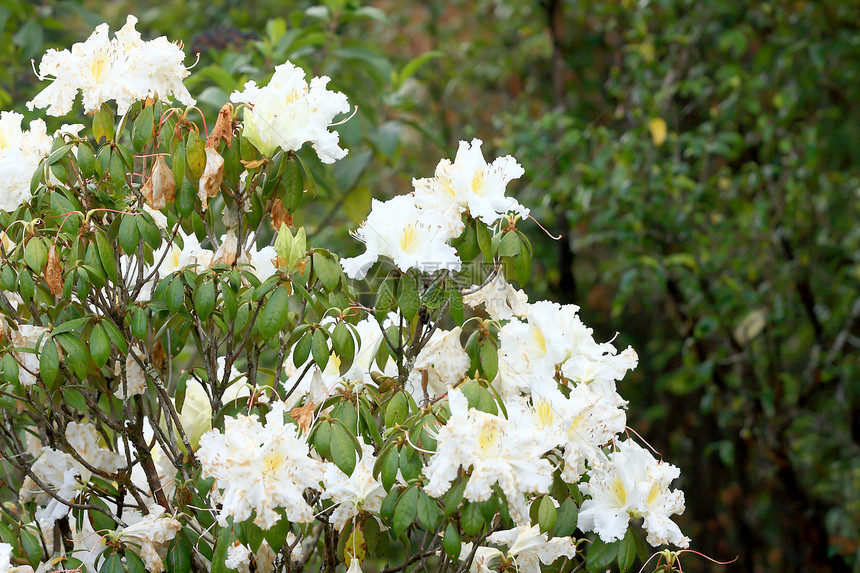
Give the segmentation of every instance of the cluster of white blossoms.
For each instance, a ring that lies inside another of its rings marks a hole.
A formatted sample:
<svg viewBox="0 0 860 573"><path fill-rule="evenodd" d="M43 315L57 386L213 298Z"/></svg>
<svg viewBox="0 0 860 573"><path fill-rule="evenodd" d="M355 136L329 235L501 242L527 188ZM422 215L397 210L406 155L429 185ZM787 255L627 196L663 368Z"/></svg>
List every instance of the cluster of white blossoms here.
<svg viewBox="0 0 860 573"><path fill-rule="evenodd" d="M30 186L32 177L39 164L50 152L52 140L47 134L45 121L38 119L31 121L29 130L24 131L21 125L24 118L20 113L4 111L0 113L0 210L11 212L31 198Z"/></svg>
<svg viewBox="0 0 860 573"><path fill-rule="evenodd" d="M244 135L263 155L273 156L279 148L285 151L297 151L307 142L311 143L322 163L331 163L346 156L347 151L339 147L339 134L328 130L335 116L350 110L347 98L343 93L329 91L326 86L331 79L325 76L312 78L309 85L306 81L304 71L288 61L275 68L274 74L266 87L260 87L253 81L246 82L242 92L236 91L231 96L231 102L248 104L244 112Z"/></svg>
<svg viewBox="0 0 860 573"><path fill-rule="evenodd" d="M349 278L363 279L372 265L381 257L387 257L403 272L413 268L428 274L444 268L457 272L461 266L461 261L450 241L460 236L465 227L462 215L467 214L487 225L495 223L505 215L512 212L521 217L528 216L529 211L512 198L504 196L507 183L523 174L523 169L512 156L499 157L489 165L483 158L480 140L474 139L471 143L461 142L454 162L444 159L437 165L435 177L413 180L414 191L410 195L398 196L386 201L373 200L370 214L360 228L353 233L354 237L365 244L366 251L357 257L341 259L341 265Z"/></svg>
<svg viewBox="0 0 860 573"><path fill-rule="evenodd" d="M498 484L506 496L514 520L520 524L529 518L524 495L528 493L546 493L551 485L553 466L542 456L554 446L551 436L502 417L468 407L466 398L459 389L450 388L447 396L452 416L437 434L437 449L426 465L424 473L428 480L424 490L432 497L440 497L448 491L453 480L458 477L460 468L472 470L463 495L469 501L485 501L492 495L492 486Z"/></svg>
<svg viewBox="0 0 860 573"><path fill-rule="evenodd" d="M116 101L119 113L123 115L134 102L150 98L167 101L173 96L185 105L193 105L195 102L181 81L190 74L184 65L185 54L180 46L161 37L145 42L135 28L137 19L129 14L126 24L110 40L108 24L99 25L85 42L74 44L70 50L48 50L39 64L38 76L40 80L52 80L52 83L27 104L29 109L47 108L46 113L53 116L61 116L71 111L77 92L81 91L85 113L95 113L104 102Z"/></svg>
<svg viewBox="0 0 860 573"><path fill-rule="evenodd" d="M644 527L647 532L647 541L654 546L670 543L683 548L688 547L690 540L682 534L678 526L668 516L684 512L684 496L682 490L669 490L669 484L679 476L680 470L673 465L657 460L646 450L634 442L627 440L618 443L618 450L610 454L602 461L592 465L589 482L580 486L582 492L591 496L582 505L578 518L580 527L586 531L596 531L604 542L611 542L622 538L625 534L630 518L644 518Z"/></svg>

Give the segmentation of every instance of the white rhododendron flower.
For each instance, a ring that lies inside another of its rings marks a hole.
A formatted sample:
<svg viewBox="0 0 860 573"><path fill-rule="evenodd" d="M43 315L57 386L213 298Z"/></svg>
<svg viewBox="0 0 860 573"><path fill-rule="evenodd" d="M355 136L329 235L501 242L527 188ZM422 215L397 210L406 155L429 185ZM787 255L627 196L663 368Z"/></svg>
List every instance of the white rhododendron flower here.
<svg viewBox="0 0 860 573"><path fill-rule="evenodd" d="M459 326L449 331L440 329L436 329L427 343L420 351L414 363L414 370L409 380L410 384L416 388L412 396L424 397L423 379L425 375L427 384L426 391L429 396L434 396L443 394L447 391L447 387L456 385L463 380L470 364L470 360L460 341L462 330Z"/></svg>
<svg viewBox="0 0 860 573"><path fill-rule="evenodd" d="M461 262L454 248L446 242L453 237L446 232L443 220L437 212L420 209L411 196L398 196L384 202L373 199L370 213L365 222L353 235L365 244L366 252L358 257L342 259L341 264L348 277L362 280L371 266L382 256L390 258L399 269L405 272L412 268L431 273L441 269L460 270Z"/></svg>
<svg viewBox="0 0 860 573"><path fill-rule="evenodd" d="M118 388L114 394L118 399L127 399L133 396L145 393L146 389L146 375L135 357L137 354L139 361L144 359L140 356L140 352L133 347L129 347L129 351L126 356L125 365L125 384L120 383Z"/></svg>
<svg viewBox="0 0 860 573"><path fill-rule="evenodd" d="M136 523L118 531L118 538L131 544L135 551L144 562L149 572L154 573L161 573L164 569L163 559L166 555L169 543L182 528L181 523L173 517L164 515L165 509L159 505L155 504L148 508L149 513Z"/></svg>
<svg viewBox="0 0 860 573"><path fill-rule="evenodd" d="M0 542L0 573L7 573L12 570L11 563L11 555L13 548L10 544Z"/></svg>
<svg viewBox="0 0 860 573"><path fill-rule="evenodd" d="M322 494L323 499L331 499L336 507L330 518L336 529L342 530L349 520L356 516L362 510L374 512L378 512L386 492L379 481L373 477L373 468L376 458L373 454L374 447L361 442L362 455L349 477L334 464L330 463L326 464L324 479L325 487Z"/></svg>
<svg viewBox="0 0 860 573"><path fill-rule="evenodd" d="M438 430L436 450L425 467L425 476L429 479L424 490L432 497L440 497L447 491L461 468L471 473L464 491L464 498L471 501L484 501L492 495L492 486L497 483L505 494L514 520L518 523L529 520L523 494L536 492L546 493L552 481L552 465L541 457L555 446L554 439L533 428L521 427L510 420L468 407L467 401L461 390L449 387L448 398L452 415L445 425Z"/></svg>
<svg viewBox="0 0 860 573"><path fill-rule="evenodd" d="M634 442L629 440L618 443L618 451L611 453L603 463L594 464L590 471L590 482L580 485L581 491L592 498L582 502L577 525L584 531L594 531L607 543L620 539L625 535L630 518L644 518L644 526L648 534L647 541L654 546L670 543L681 548L689 547L689 539L684 537L677 525L670 519L671 515L681 515L685 509L683 492L679 490L669 490L669 484L681 474L677 467L655 459L651 453Z"/></svg>
<svg viewBox="0 0 860 573"><path fill-rule="evenodd" d="M508 530L495 532L488 536L487 541L492 544L508 546L507 556L513 558L518 572L525 573L540 573L541 569L540 564L549 565L561 557L573 558L577 551L575 541L569 537L548 539L547 533L541 533L538 525L532 526L521 526Z"/></svg>
<svg viewBox="0 0 860 573"><path fill-rule="evenodd" d="M469 569L469 573L489 573L495 570L494 567L499 558L503 557L503 553L496 548L480 546L475 550L475 554ZM459 560L463 561L469 557L473 550L473 543L462 543Z"/></svg>
<svg viewBox="0 0 860 573"><path fill-rule="evenodd" d="M515 316L520 317L525 316L528 309L528 298L524 291L516 289L505 280L503 273L497 273L489 282L481 287L474 285L470 288L470 294L463 295L463 303L470 308L476 308L483 305L488 315L495 320L509 320Z"/></svg>
<svg viewBox="0 0 860 573"><path fill-rule="evenodd" d="M17 331L13 330L9 331L10 338L14 347L41 351L47 340L50 330L45 327L30 325L19 325ZM19 366L19 382L25 386L32 386L37 380L37 376L40 372L39 354L33 352L21 351L14 351L13 355Z"/></svg>
<svg viewBox="0 0 860 573"><path fill-rule="evenodd" d="M85 113L95 113L104 102L116 100L119 114L124 114L133 103L151 97L166 101L172 96L185 105L193 105L195 101L181 82L189 73L183 64L185 55L181 48L163 37L147 42L142 41L135 27L137 19L129 14L126 24L113 39L109 38L108 24L100 24L85 42L74 44L70 50L48 50L40 62L38 76L41 81L52 79L52 83L27 104L29 109L46 108L49 115L60 116L69 113L79 90L82 96Z"/></svg>
<svg viewBox="0 0 860 573"><path fill-rule="evenodd" d="M482 141L474 138L471 143L461 141L454 162L444 159L437 166L434 179L414 180L416 200L421 206L425 205L449 214L452 218L467 210L472 217L490 225L499 220L506 213L513 212L523 218L529 216L529 210L521 205L513 198L504 196L506 185L512 180L517 179L525 173L522 167L512 156L501 157L494 160L492 164L487 164L481 150Z"/></svg>
<svg viewBox="0 0 860 573"><path fill-rule="evenodd" d="M297 151L307 142L311 143L323 163L331 163L346 156L347 151L339 147L339 134L328 129L336 115L350 111L345 94L329 91L326 87L331 78L325 76L312 78L309 85L306 81L304 71L288 61L276 67L274 75L265 87L258 87L255 81L247 81L242 92L236 91L231 96L232 103L249 103L244 112L244 135L263 155L272 156L279 149L286 151Z"/></svg>
<svg viewBox="0 0 860 573"><path fill-rule="evenodd" d="M271 528L279 519L276 509L285 508L287 520L309 524L313 519L313 511L303 496L304 489L317 487L323 476L323 464L309 457L309 448L305 437L299 436L295 425L285 423L286 404L275 401L263 425L256 416L241 416L226 419L224 433L212 429L201 437L197 454L205 475L215 477L215 486L223 490L222 508L218 517L219 524L226 525L228 516L233 516L235 521L247 520L256 511L255 523L263 529Z"/></svg>
<svg viewBox="0 0 860 573"><path fill-rule="evenodd" d="M56 498L70 501L86 489L87 484L92 476L92 472L69 454L44 446L40 456L33 464L31 470L40 480L50 486L56 497L52 496L38 488L30 478L26 478L20 494L23 500L35 499L39 507L34 517L46 526L50 526L58 519L67 515L70 508ZM114 473L125 464L125 458L100 446L98 432L93 424L70 422L66 428L66 438L69 444L90 466L108 473Z"/></svg>
<svg viewBox="0 0 860 573"><path fill-rule="evenodd" d="M24 131L21 126L24 117L20 113L4 111L0 113L0 211L12 212L31 198L30 182L39 164L50 152L52 140L47 134L45 121L38 119L31 121L29 130Z"/></svg>

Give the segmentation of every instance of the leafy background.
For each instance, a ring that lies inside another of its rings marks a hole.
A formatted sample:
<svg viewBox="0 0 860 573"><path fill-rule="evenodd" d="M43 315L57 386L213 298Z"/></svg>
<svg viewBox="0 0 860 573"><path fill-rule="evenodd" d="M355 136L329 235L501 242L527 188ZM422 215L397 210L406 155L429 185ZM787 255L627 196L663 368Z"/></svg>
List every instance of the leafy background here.
<svg viewBox="0 0 860 573"><path fill-rule="evenodd" d="M84 40L94 26L106 20L114 30L133 12L146 38L165 34L201 54L188 84L210 122L226 96L248 79L262 80L287 58L318 74L324 74L359 107L355 118L339 128L351 155L333 168L315 166L315 198L299 215L313 242L350 257L360 249L347 235L368 213L371 197L384 198L407 191L412 177L429 176L439 158L453 156L459 139L482 138L487 157L511 153L523 163L527 175L512 187L548 232L532 222L522 225L536 251L529 296L577 304L601 337L638 350L641 366L619 388L631 404L630 423L671 462L681 467L688 508L681 521L695 548L718 559L740 558L728 571L860 571L860 287L860 229L858 222L860 7L848 2L771 1L697 2L686 0L494 0L434 2L328 0L322 4L268 0L177 0L173 2L1 0L0 5L0 106L36 117L23 106L40 88L29 63L50 48ZM725 570L687 555L685 571Z"/></svg>

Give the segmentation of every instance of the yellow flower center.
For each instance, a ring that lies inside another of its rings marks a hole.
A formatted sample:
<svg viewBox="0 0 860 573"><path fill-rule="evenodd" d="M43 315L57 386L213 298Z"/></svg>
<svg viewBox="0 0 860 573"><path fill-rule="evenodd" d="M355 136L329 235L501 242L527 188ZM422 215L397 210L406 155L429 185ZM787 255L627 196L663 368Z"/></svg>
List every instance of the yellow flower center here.
<svg viewBox="0 0 860 573"><path fill-rule="evenodd" d="M615 477L612 486L612 493L618 502L619 506L623 506L626 505L627 499L627 493L623 483L620 477Z"/></svg>
<svg viewBox="0 0 860 573"><path fill-rule="evenodd" d="M285 456L280 451L271 451L263 458L264 474L273 474L285 463Z"/></svg>
<svg viewBox="0 0 860 573"><path fill-rule="evenodd" d="M484 175L484 169L478 169L475 173L473 177L471 186L474 193L478 195L482 195L482 191Z"/></svg>
<svg viewBox="0 0 860 573"><path fill-rule="evenodd" d="M657 500L661 491L661 489L657 483L654 483L650 489L649 494L647 500L647 506L653 506Z"/></svg>
<svg viewBox="0 0 860 573"><path fill-rule="evenodd" d="M400 242L400 247L404 252L411 253L416 248L418 241L418 235L414 225L409 223L403 230Z"/></svg>
<svg viewBox="0 0 860 573"><path fill-rule="evenodd" d="M96 54L93 59L90 66L90 70L95 81L100 82L106 77L111 68L110 58L108 52L102 51Z"/></svg>
<svg viewBox="0 0 860 573"><path fill-rule="evenodd" d="M481 429L478 436L478 442L482 453L487 456L491 456L498 453L500 437L500 432L490 424L486 424Z"/></svg>
<svg viewBox="0 0 860 573"><path fill-rule="evenodd" d="M544 400L539 400L534 404L535 414L539 422L542 427L548 427L552 426L555 420L555 414L550 404Z"/></svg>

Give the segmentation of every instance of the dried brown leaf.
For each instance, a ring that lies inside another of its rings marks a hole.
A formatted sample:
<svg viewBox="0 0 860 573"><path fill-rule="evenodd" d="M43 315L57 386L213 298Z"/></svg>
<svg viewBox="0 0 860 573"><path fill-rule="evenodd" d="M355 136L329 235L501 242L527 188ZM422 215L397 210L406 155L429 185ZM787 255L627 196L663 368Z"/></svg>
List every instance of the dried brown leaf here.
<svg viewBox="0 0 860 573"><path fill-rule="evenodd" d="M208 207L208 199L216 196L223 181L224 159L214 148L205 147L206 159L206 164L203 172L199 180L198 196L201 200L204 212Z"/></svg>
<svg viewBox="0 0 860 573"><path fill-rule="evenodd" d="M291 228L293 221L293 215L286 208L280 199L275 199L273 205L271 212L272 218L271 222L274 230L277 231L280 229L282 223Z"/></svg>
<svg viewBox="0 0 860 573"><path fill-rule="evenodd" d="M45 279L52 294L57 295L61 294L63 290L62 271L62 265L57 250L56 245L52 244L50 247L44 273Z"/></svg>
<svg viewBox="0 0 860 573"><path fill-rule="evenodd" d="M314 402L310 401L303 406L293 408L289 413L292 418L294 418L303 432L307 432L310 428L313 422L314 416L314 409L318 406Z"/></svg>
<svg viewBox="0 0 860 573"><path fill-rule="evenodd" d="M146 182L141 190L149 206L154 209L162 209L166 207L168 201L174 200L176 185L172 170L167 165L163 156L159 155L152 169L150 178Z"/></svg>
<svg viewBox="0 0 860 573"><path fill-rule="evenodd" d="M233 106L230 102L224 104L219 113L218 118L214 126L207 139L206 147L216 148L222 139L228 147L231 147L232 142L234 122L233 117Z"/></svg>

